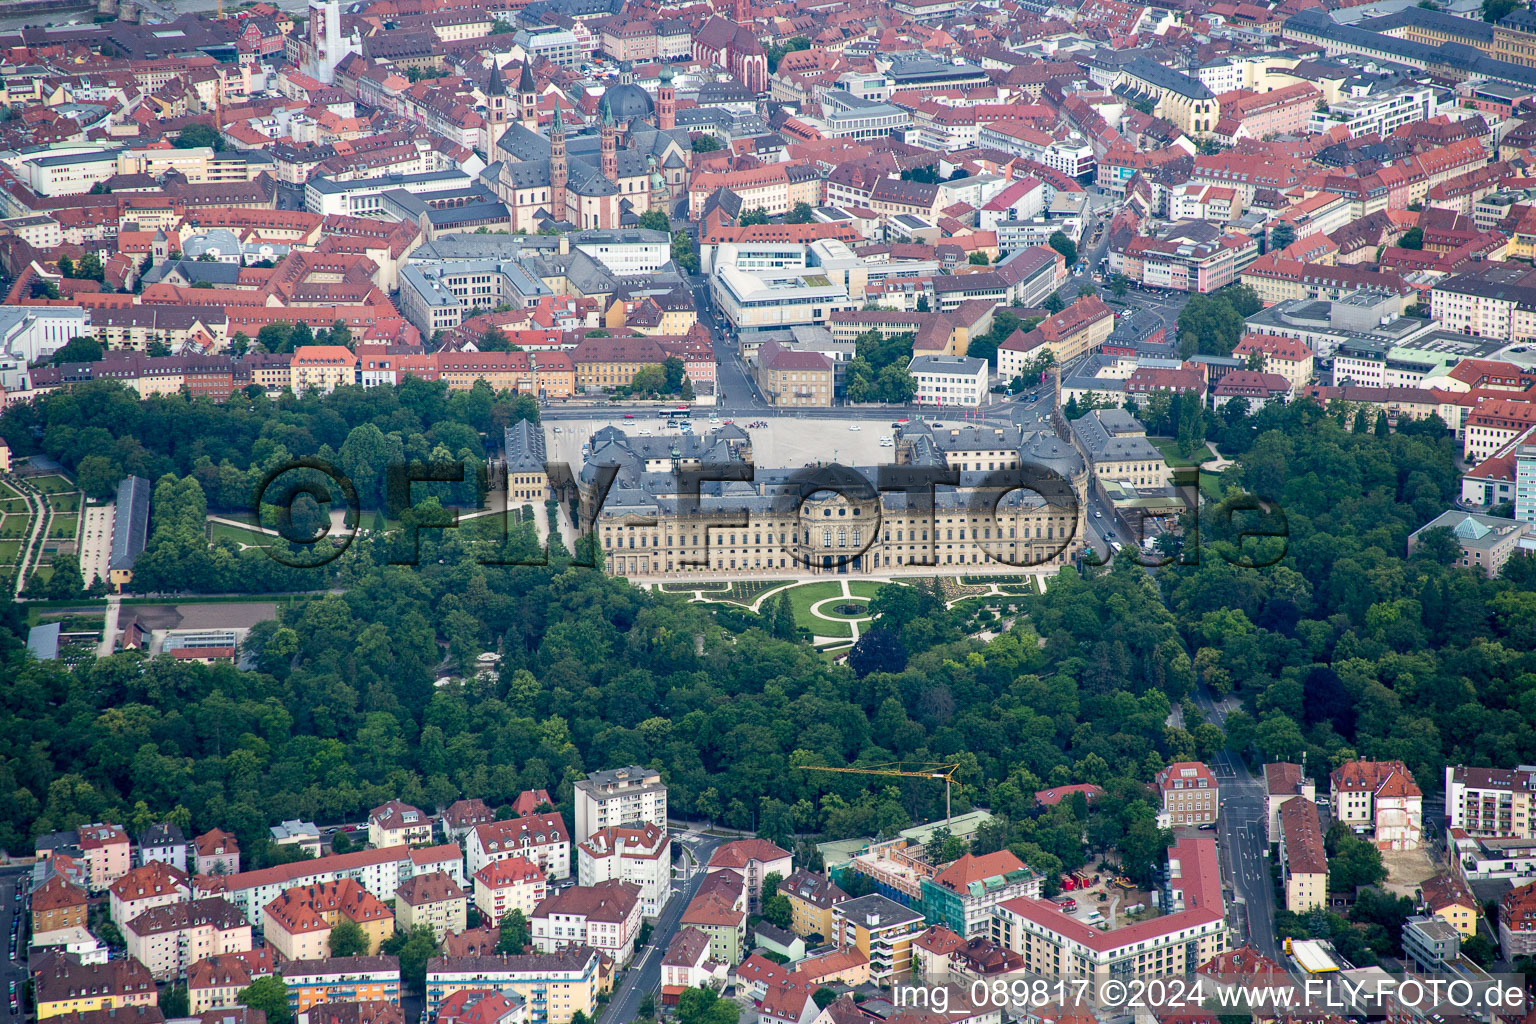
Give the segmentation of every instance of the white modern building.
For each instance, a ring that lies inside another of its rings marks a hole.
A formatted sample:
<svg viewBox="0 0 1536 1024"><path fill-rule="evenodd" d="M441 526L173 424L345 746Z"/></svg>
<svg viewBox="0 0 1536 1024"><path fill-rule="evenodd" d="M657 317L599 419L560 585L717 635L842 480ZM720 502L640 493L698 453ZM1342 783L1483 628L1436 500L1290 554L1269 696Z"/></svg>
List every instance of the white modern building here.
<svg viewBox="0 0 1536 1024"><path fill-rule="evenodd" d="M590 773L586 779L575 783L573 796L576 831L583 841L602 829L615 826L651 824L664 831L667 826L667 791L658 772L637 765Z"/></svg>
<svg viewBox="0 0 1536 1024"><path fill-rule="evenodd" d="M89 314L84 308L73 306L0 306L0 352L31 363L47 359L77 336L92 337Z"/></svg>
<svg viewBox="0 0 1536 1024"><path fill-rule="evenodd" d="M988 392L988 361L980 358L937 355L918 355L913 357L908 368L917 385L915 398L918 404L946 407L977 408L984 402Z"/></svg>
<svg viewBox="0 0 1536 1024"><path fill-rule="evenodd" d="M599 830L577 845L577 870L578 886L590 887L606 881L617 880L632 883L638 889L642 916L656 917L669 898L671 877L671 841L665 828L647 823L640 826L611 826Z"/></svg>

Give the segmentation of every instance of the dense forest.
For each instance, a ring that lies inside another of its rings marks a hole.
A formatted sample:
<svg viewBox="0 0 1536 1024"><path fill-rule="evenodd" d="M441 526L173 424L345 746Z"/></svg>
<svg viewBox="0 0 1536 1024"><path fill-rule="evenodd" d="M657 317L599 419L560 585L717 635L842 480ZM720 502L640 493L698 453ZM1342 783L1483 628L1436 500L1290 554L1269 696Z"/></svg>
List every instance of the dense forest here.
<svg viewBox="0 0 1536 1024"><path fill-rule="evenodd" d="M1520 558L1496 581L1451 566L1444 542L1406 559L1407 534L1449 506L1458 486L1451 439L1431 427L1379 436L1304 402L1260 418L1239 462L1223 476L1229 495L1189 523L1181 563L1151 570L1127 561L1057 577L1045 595L1018 599L1023 614L989 643L964 634L965 612L948 610L930 585L885 588L874 601L879 626L854 666L830 661L772 620L736 606L692 604L556 561L546 568L481 565L492 554L532 554L533 528L521 523L505 541L460 531L422 531L420 567L389 566L387 540L366 536L323 571L334 593L302 602L254 631L247 645L258 671L179 664L125 652L75 669L24 660L18 609L0 608L0 673L11 681L0 717L0 847L22 848L35 833L110 817L138 827L168 815L197 831L224 826L262 863L267 825L284 817L354 821L388 797L439 807L464 794L505 805L524 787L548 787L568 810L572 782L591 769L633 762L658 766L671 788L674 811L757 829L779 841L881 834L942 814L942 787L800 771L796 766L899 759L960 761L956 807L987 806L998 819L975 839L980 851L1008 847L1042 870L1081 865L1092 850L1117 850L1129 873L1145 879L1162 850L1147 782L1168 760L1210 755L1227 743L1255 759L1306 757L1314 774L1352 756L1403 758L1431 791L1445 762L1509 765L1536 760L1536 565ZM349 417L323 403L272 410L288 427L275 433L240 415L245 441L140 439L152 421L124 418L110 446L145 455L173 505L197 502L198 466L239 465L261 444L344 444L350 431L383 415L429 433L442 427L402 389L358 398ZM1089 813L1080 800L1036 809L1033 791L1068 781L1098 782L1110 791ZM1198 684L1243 700L1224 737L1187 699ZM484 649L502 653L499 678L437 684L441 666L465 667ZM1287 536L1255 539L1241 490L1259 496ZM79 466L61 424L36 422L48 450ZM79 410L91 398L61 402L74 432L97 429ZM193 402L179 415L219 417Z"/></svg>

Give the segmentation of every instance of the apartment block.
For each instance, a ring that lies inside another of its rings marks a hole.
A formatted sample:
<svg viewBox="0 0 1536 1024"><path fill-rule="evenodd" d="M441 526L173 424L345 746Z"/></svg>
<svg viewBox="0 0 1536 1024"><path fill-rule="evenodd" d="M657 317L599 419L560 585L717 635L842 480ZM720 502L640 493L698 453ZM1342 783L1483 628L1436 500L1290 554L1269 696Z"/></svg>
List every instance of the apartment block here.
<svg viewBox="0 0 1536 1024"><path fill-rule="evenodd" d="M466 858L469 872L476 874L489 863L516 856L535 864L551 879L562 879L570 876L570 839L561 815L557 813L521 815L514 819L476 826L466 841Z"/></svg>
<svg viewBox="0 0 1536 1024"><path fill-rule="evenodd" d="M41 886L33 890L30 896L31 924L34 938L56 931L86 926L89 898L85 891L61 875L55 874Z"/></svg>
<svg viewBox="0 0 1536 1024"><path fill-rule="evenodd" d="M1536 766L1523 766L1513 769L1448 766L1445 770L1445 806L1448 828L1462 830L1474 836L1531 839L1536 837L1533 833L1533 806L1536 802Z"/></svg>
<svg viewBox="0 0 1536 1024"><path fill-rule="evenodd" d="M51 954L33 972L35 1016L40 1021L67 1014L82 1013L125 1007L146 1007L158 1005L158 990L149 969L135 959L125 958L101 964L83 964L70 954Z"/></svg>
<svg viewBox="0 0 1536 1024"><path fill-rule="evenodd" d="M183 977L194 963L211 957L250 951L252 944L252 926L239 911L225 900L211 897L153 908L132 919L121 929L129 956L144 964L157 981L167 981Z"/></svg>
<svg viewBox="0 0 1536 1024"><path fill-rule="evenodd" d="M878 984L906 976L911 973L913 943L926 929L923 914L879 894L872 894L837 904L832 911L834 926L833 941L842 948L858 950L869 962L870 979Z"/></svg>
<svg viewBox="0 0 1536 1024"><path fill-rule="evenodd" d="M1102 932L1064 913L1053 902L1021 898L1004 903L995 909L991 941L1023 957L1023 969L1050 978L1104 980L1115 975L1145 978L1187 974L1227 950L1227 932L1216 844L1211 838L1185 839L1168 849L1168 870L1165 891L1167 914Z"/></svg>
<svg viewBox="0 0 1536 1024"><path fill-rule="evenodd" d="M549 896L537 906L530 920L533 946L540 951L551 952L567 946L589 946L600 951L621 968L631 960L642 921L638 887L619 880L608 880L589 887L571 886Z"/></svg>
<svg viewBox="0 0 1536 1024"><path fill-rule="evenodd" d="M516 855L490 862L474 874L475 904L483 916L491 921L498 921L513 910L520 910L527 918L548 893L545 872L532 862Z"/></svg>
<svg viewBox="0 0 1536 1024"><path fill-rule="evenodd" d="M1332 808L1334 819L1354 828L1357 832L1371 834L1379 848L1385 850L1416 849L1422 839L1422 793L1402 761L1352 761L1340 766L1330 774Z"/></svg>
<svg viewBox="0 0 1536 1024"><path fill-rule="evenodd" d="M449 876L441 871L413 876L396 889L395 900L396 926L401 931L411 931L420 926L429 927L440 944L448 932L462 932L466 926L468 899L465 890Z"/></svg>
<svg viewBox="0 0 1536 1024"><path fill-rule="evenodd" d="M427 966L425 1007L432 1014L454 993L465 989L488 990L524 999L530 1008L529 1024L567 1024L578 1011L590 1020L595 1014L601 981L600 958L596 950L585 947L572 947L557 952L507 956L441 957L429 959Z"/></svg>
<svg viewBox="0 0 1536 1024"><path fill-rule="evenodd" d="M833 934L832 910L838 904L846 901L851 897L827 877L800 869L787 876L778 889L790 902L792 914L791 929L801 937L820 936L824 938Z"/></svg>
<svg viewBox="0 0 1536 1024"><path fill-rule="evenodd" d="M200 876L194 880L194 897L219 895L236 905L253 924L259 921L266 906L291 888L330 883L345 879L354 880L378 900L391 899L401 883L416 874L441 870L462 885L464 868L463 855L458 846L450 844L423 848L401 846L366 850L294 862L270 868L227 875Z"/></svg>
<svg viewBox="0 0 1536 1024"><path fill-rule="evenodd" d="M431 818L423 811L395 799L371 810L368 819L368 843L377 848L405 845L422 845L431 843L433 828Z"/></svg>
<svg viewBox="0 0 1536 1024"><path fill-rule="evenodd" d="M266 942L276 950L283 960L318 960L330 955L329 940L332 929L345 919L359 926L367 940L366 951L369 955L378 954L383 941L395 933L395 918L384 903L350 878L336 882L320 883L288 889L265 907L263 913L263 931Z"/></svg>
<svg viewBox="0 0 1536 1024"><path fill-rule="evenodd" d="M1174 825L1194 825L1215 824L1220 811L1219 790L1216 779L1207 766L1201 762L1175 762L1158 773L1156 784L1162 800L1162 810L1168 822Z"/></svg>
<svg viewBox="0 0 1536 1024"><path fill-rule="evenodd" d="M599 830L577 846L578 884L587 888L608 880L619 880L631 883L638 888L642 916L656 917L670 895L672 846L666 829L648 823L641 826L612 826Z"/></svg>
<svg viewBox="0 0 1536 1024"><path fill-rule="evenodd" d="M648 823L662 830L667 828L667 802L666 789L658 772L638 766L629 766L592 773L574 785L574 815L577 834L584 840L605 827Z"/></svg>
<svg viewBox="0 0 1536 1024"><path fill-rule="evenodd" d="M760 907L763 881L767 874L776 873L783 879L793 873L792 855L771 842L761 839L748 839L728 842L715 849L705 869L710 873L729 869L741 875L745 882L748 900L748 909L754 911Z"/></svg>
<svg viewBox="0 0 1536 1024"><path fill-rule="evenodd" d="M109 887L109 918L120 926L150 909L190 900L192 893L189 879L186 873L164 863L156 861L131 870Z"/></svg>
<svg viewBox="0 0 1536 1024"><path fill-rule="evenodd" d="M1266 823L1266 839L1271 846L1279 841L1279 812L1286 803L1298 797L1315 801L1315 784L1304 775L1300 765L1284 762L1271 762L1264 766L1267 814Z"/></svg>
<svg viewBox="0 0 1536 1024"><path fill-rule="evenodd" d="M1316 804L1310 800L1303 798L1286 801L1279 810L1279 860L1285 892L1286 910L1300 914L1325 907L1327 899L1328 868L1321 826Z"/></svg>
<svg viewBox="0 0 1536 1024"><path fill-rule="evenodd" d="M289 962L281 966L280 972L288 988L290 1010L300 1014L316 1004L334 1002L385 1002L398 1005L400 997L400 970L398 958L386 956L354 956Z"/></svg>
<svg viewBox="0 0 1536 1024"><path fill-rule="evenodd" d="M965 939L989 935L993 908L999 904L1018 897L1038 899L1041 893L1042 878L1011 853L1004 850L981 856L968 853L946 867L932 878L921 880L922 907L927 925L944 925Z"/></svg>

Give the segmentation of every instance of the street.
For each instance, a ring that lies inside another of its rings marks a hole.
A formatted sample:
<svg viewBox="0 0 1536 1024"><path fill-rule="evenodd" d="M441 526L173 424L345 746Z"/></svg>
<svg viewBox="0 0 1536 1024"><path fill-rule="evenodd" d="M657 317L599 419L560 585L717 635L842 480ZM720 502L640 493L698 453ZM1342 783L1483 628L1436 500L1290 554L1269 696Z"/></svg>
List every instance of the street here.
<svg viewBox="0 0 1536 1024"><path fill-rule="evenodd" d="M29 924L25 919L25 902L16 900L17 887L23 885L30 868L17 867L0 868L0 924L9 943L16 916L22 916L22 920L15 958L9 957L9 945L6 950L7 955L0 963L0 990L9 993L11 984L15 984L18 994L23 990L26 980L26 966L28 961ZM0 1012L0 1020L21 1021L24 1015L11 1011L8 993Z"/></svg>
<svg viewBox="0 0 1536 1024"><path fill-rule="evenodd" d="M1240 934L1266 956L1282 964L1286 962L1274 932L1274 895L1265 836L1267 801L1263 783L1250 772L1241 758L1230 751L1223 751L1213 759L1211 767L1217 776L1222 802L1217 834L1227 866L1227 880L1235 897L1229 918ZM1209 690L1203 685L1194 693L1193 700L1211 722L1225 728L1226 710L1215 703Z"/></svg>
<svg viewBox="0 0 1536 1024"><path fill-rule="evenodd" d="M697 833L678 834L672 830L683 851L678 864L690 871L685 880L673 880L673 894L654 923L649 945L638 951L599 1019L599 1024L624 1024L639 1017L639 1007L646 995L655 993L659 1002L661 962L672 939L678 931L681 914L697 893L705 874L703 867L724 839Z"/></svg>

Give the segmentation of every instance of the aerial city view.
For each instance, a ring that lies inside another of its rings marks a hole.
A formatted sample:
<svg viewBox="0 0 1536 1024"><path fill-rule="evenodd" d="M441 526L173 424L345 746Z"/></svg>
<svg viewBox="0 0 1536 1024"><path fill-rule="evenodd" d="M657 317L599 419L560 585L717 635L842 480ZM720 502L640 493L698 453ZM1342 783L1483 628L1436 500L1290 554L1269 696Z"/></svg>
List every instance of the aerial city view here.
<svg viewBox="0 0 1536 1024"><path fill-rule="evenodd" d="M1536 1024L1536 0L135 0L0 0L0 900L2 1024Z"/></svg>

